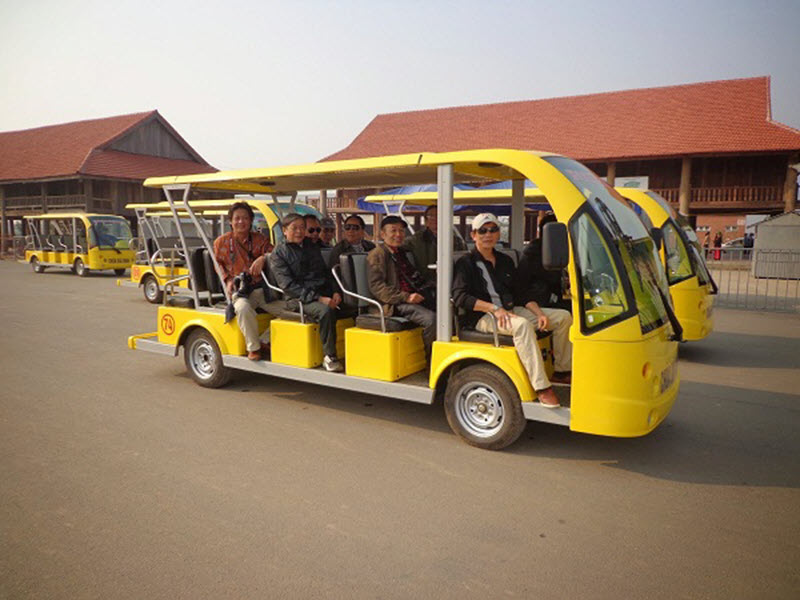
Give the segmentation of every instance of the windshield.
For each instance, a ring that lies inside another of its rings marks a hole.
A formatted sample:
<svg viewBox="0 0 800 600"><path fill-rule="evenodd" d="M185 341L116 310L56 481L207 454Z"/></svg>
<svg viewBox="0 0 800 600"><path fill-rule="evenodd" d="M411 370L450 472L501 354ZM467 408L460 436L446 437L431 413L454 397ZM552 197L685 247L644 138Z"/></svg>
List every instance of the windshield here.
<svg viewBox="0 0 800 600"><path fill-rule="evenodd" d="M642 332L645 333L659 327L668 321L667 308L663 302L669 301L668 283L654 243L642 221L619 194L603 182L585 166L571 159L563 157L545 157L546 161L553 165L573 183L586 199L598 221L609 234L630 282L638 313Z"/></svg>
<svg viewBox="0 0 800 600"><path fill-rule="evenodd" d="M671 285L687 279L693 276L693 271L692 260L676 223L670 218L662 228L666 270L669 284Z"/></svg>
<svg viewBox="0 0 800 600"><path fill-rule="evenodd" d="M88 217L91 225L90 234L90 246L109 247L119 249L128 249L130 240L132 236L130 225L127 220L121 217L109 216L105 217Z"/></svg>

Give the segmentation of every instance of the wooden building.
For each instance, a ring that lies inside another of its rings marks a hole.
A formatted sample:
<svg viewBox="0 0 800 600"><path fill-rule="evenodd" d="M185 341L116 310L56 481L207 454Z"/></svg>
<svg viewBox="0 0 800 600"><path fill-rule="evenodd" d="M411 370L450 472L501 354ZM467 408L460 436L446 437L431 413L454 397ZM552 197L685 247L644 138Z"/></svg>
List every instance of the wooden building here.
<svg viewBox="0 0 800 600"><path fill-rule="evenodd" d="M68 209L117 214L132 217L133 213L124 209L126 203L160 200L160 190L147 189L142 186L144 179L151 176L213 172L217 170L206 162L169 124L156 110L148 112L103 118L8 132L0 132L0 218L2 236L7 239L14 234L14 223L21 215Z"/></svg>
<svg viewBox="0 0 800 600"><path fill-rule="evenodd" d="M550 99L448 108L379 115L348 146L323 160L332 160L414 152L503 147L556 152L579 160L612 183L619 177L648 177L648 187L659 192L683 213L697 217L721 215L736 221L751 213L775 214L794 210L797 200L797 164L800 160L800 131L771 120L769 76ZM341 194L330 203L336 206L351 206L356 194Z"/></svg>

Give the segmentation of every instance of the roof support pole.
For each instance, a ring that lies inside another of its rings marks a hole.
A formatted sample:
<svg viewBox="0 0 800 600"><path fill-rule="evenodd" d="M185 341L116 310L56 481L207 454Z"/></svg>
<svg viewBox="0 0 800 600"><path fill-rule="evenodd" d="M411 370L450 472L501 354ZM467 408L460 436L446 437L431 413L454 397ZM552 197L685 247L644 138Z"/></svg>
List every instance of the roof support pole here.
<svg viewBox="0 0 800 600"><path fill-rule="evenodd" d="M452 309L450 300L451 296L453 261L452 253L453 243L453 191L454 169L452 164L437 166L437 191L438 201L437 246L437 306L436 337L437 341L448 342L452 340Z"/></svg>
<svg viewBox="0 0 800 600"><path fill-rule="evenodd" d="M787 213L793 212L797 206L797 188L798 184L797 179L798 175L797 164L800 158L797 154L788 156L786 180L785 180L783 197L784 201L784 212Z"/></svg>
<svg viewBox="0 0 800 600"><path fill-rule="evenodd" d="M327 195L327 190L321 188L319 198L320 207L319 209L321 214L323 218L328 216Z"/></svg>
<svg viewBox="0 0 800 600"><path fill-rule="evenodd" d="M525 206L524 187L525 183L525 179L512 179L511 217L510 226L510 247L521 250L524 244L524 232L525 222L524 218Z"/></svg>
<svg viewBox="0 0 800 600"><path fill-rule="evenodd" d="M679 192L679 213L685 216L690 216L691 184L691 157L683 157L682 161L681 176Z"/></svg>
<svg viewBox="0 0 800 600"><path fill-rule="evenodd" d="M607 162L607 174L606 181L611 187L615 187L616 169L616 162Z"/></svg>
<svg viewBox="0 0 800 600"><path fill-rule="evenodd" d="M6 206L5 189L0 185L0 257L5 252L7 227L6 214ZM13 237L13 231L10 231L8 237Z"/></svg>

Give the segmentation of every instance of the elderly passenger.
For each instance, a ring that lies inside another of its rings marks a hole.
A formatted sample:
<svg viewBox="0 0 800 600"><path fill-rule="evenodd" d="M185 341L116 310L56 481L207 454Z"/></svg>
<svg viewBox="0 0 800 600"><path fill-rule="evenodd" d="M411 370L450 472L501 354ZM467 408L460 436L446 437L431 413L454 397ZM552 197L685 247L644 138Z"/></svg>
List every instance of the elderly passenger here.
<svg viewBox="0 0 800 600"><path fill-rule="evenodd" d="M324 353L323 366L328 371L343 371L343 366L337 357L336 344L336 329L337 311L342 299L335 287L331 272L325 263L318 244L307 236L304 217L295 213L284 216L281 222L285 238L275 249L270 256L270 266L278 285L286 294L289 309L296 310L298 303L302 304L304 312L319 323L319 329Z"/></svg>
<svg viewBox="0 0 800 600"><path fill-rule="evenodd" d="M512 259L504 254L494 251L500 237L500 226L496 216L490 213L481 213L473 219L471 236L475 243L475 249L459 259L455 266L453 284L453 299L456 305L466 311L461 324L485 333L493 332L492 315L496 318L499 333L513 336L514 346L542 406L556 409L560 404L547 376L537 341L536 330L553 330L555 363L556 371L552 381L559 383L569 383L571 376L571 344L569 340L568 331L572 321L570 314L565 310L541 308L535 301L530 301L524 306L515 306L513 292L516 270Z"/></svg>
<svg viewBox="0 0 800 600"><path fill-rule="evenodd" d="M333 247L329 260L329 265L331 268L339 263L339 258L342 254L361 253L365 253L370 251L375 248L375 244L369 240L364 238L365 232L365 224L362 218L357 215L351 215L345 220L344 227L344 239Z"/></svg>

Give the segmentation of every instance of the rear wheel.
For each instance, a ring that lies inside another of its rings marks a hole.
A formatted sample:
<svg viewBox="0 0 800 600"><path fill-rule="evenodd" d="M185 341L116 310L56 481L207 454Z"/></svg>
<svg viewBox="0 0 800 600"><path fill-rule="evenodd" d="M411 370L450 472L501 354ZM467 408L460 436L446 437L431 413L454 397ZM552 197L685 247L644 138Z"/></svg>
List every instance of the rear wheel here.
<svg viewBox="0 0 800 600"><path fill-rule="evenodd" d="M45 268L40 262L38 258L35 256L31 258L30 263L32 270L36 273L44 273Z"/></svg>
<svg viewBox="0 0 800 600"><path fill-rule="evenodd" d="M184 358L187 370L196 383L204 387L215 388L223 386L229 382L231 375L231 369L223 366L221 353L217 344L209 332L203 329L196 329L189 336L184 346Z"/></svg>
<svg viewBox="0 0 800 600"><path fill-rule="evenodd" d="M491 365L473 365L464 368L449 379L444 398L444 407L448 422L452 430L469 444L483 449L498 450L506 447L516 441L525 429L526 424L519 396L514 385L503 372Z"/></svg>
<svg viewBox="0 0 800 600"><path fill-rule="evenodd" d="M86 277L89 273L89 269L85 265L82 259L78 258L74 262L74 271L78 276L82 277Z"/></svg>
<svg viewBox="0 0 800 600"><path fill-rule="evenodd" d="M114 269L114 271L117 276L121 276L125 274L126 270L125 268L121 268L117 269Z"/></svg>
<svg viewBox="0 0 800 600"><path fill-rule="evenodd" d="M146 275L143 280L142 287L144 296L147 301L154 304L160 304L163 298L163 294L159 287L155 278L151 275Z"/></svg>

